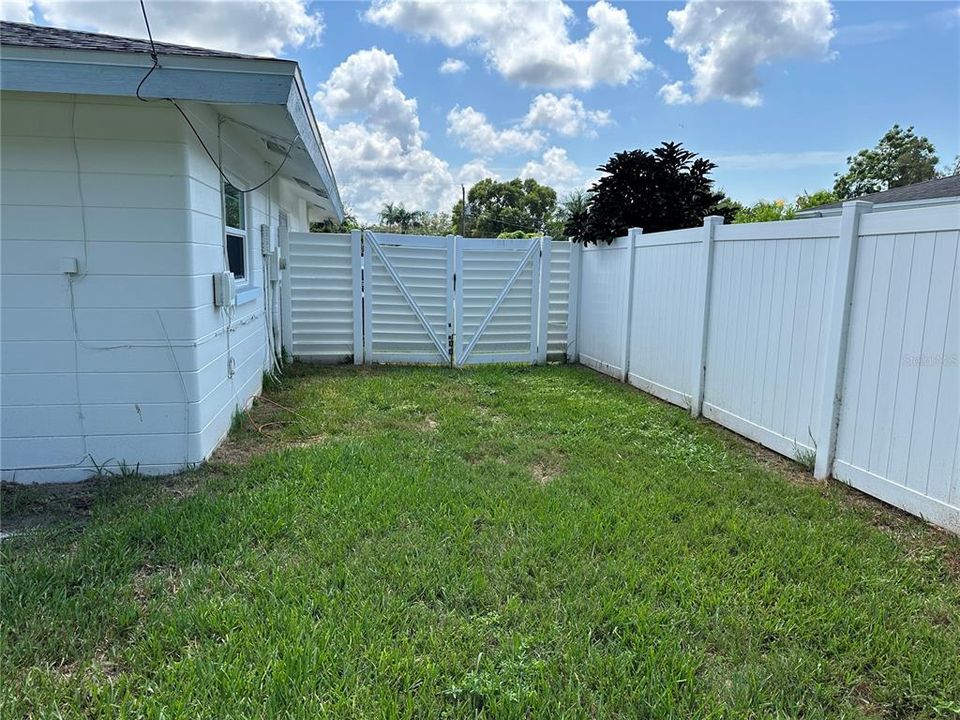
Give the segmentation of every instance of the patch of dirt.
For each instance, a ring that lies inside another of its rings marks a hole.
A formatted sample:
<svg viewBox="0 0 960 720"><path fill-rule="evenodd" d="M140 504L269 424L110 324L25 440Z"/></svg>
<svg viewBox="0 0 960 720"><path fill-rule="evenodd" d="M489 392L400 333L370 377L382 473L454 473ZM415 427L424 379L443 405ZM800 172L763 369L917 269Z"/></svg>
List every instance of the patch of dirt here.
<svg viewBox="0 0 960 720"><path fill-rule="evenodd" d="M0 483L0 530L3 538L12 538L42 529L58 528L68 532L88 524L95 505L108 506L133 493L142 494L145 503L164 496L180 499L192 496L216 473L214 468L206 466L199 470L192 470L170 476L98 477L75 483L18 484L14 483Z"/></svg>
<svg viewBox="0 0 960 720"><path fill-rule="evenodd" d="M563 467L555 460L539 460L530 465L530 471L533 478L539 486L545 486L551 482L563 472Z"/></svg>
<svg viewBox="0 0 960 720"><path fill-rule="evenodd" d="M883 716L882 707L874 700L872 687L865 681L860 681L852 690L853 699L857 706L866 717Z"/></svg>
<svg viewBox="0 0 960 720"><path fill-rule="evenodd" d="M65 484L55 483L30 485L10 483L0 483L0 529L5 537L14 537L35 530L54 526L84 524L89 520L94 503L102 485L101 480L91 480L86 482Z"/></svg>
<svg viewBox="0 0 960 720"><path fill-rule="evenodd" d="M49 667L49 671L52 676L68 680L81 673L102 684L112 684L120 676L123 671L119 665L108 658L107 654L99 649L91 660L76 660L64 662L59 665Z"/></svg>
<svg viewBox="0 0 960 720"><path fill-rule="evenodd" d="M132 590L134 598L141 612L145 611L149 601L158 591L156 584L160 583L159 591L167 595L176 595L182 587L183 572L180 568L172 567L164 567L144 566L137 570L132 577Z"/></svg>

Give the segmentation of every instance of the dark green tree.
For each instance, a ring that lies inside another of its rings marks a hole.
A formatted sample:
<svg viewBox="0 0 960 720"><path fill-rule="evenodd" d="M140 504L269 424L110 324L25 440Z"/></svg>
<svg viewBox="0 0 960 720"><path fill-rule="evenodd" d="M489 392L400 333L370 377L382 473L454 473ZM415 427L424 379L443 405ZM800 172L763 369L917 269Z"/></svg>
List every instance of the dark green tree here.
<svg viewBox="0 0 960 720"><path fill-rule="evenodd" d="M847 158L847 172L835 176L834 191L839 198L844 200L932 179L938 176L936 166L939 161L934 145L925 137L916 135L912 125L905 130L895 124L880 140L875 148L861 150L854 156Z"/></svg>
<svg viewBox="0 0 960 720"><path fill-rule="evenodd" d="M467 195L467 212L464 219L465 235L475 237L496 237L503 232L519 231L538 234L547 232L557 210L557 198L555 190L532 179L522 180L518 178L508 181L498 181L488 178L472 185ZM459 233L463 206L462 201L458 201L452 211L452 224L455 232Z"/></svg>
<svg viewBox="0 0 960 720"><path fill-rule="evenodd" d="M597 169L604 174L591 188L586 233L570 234L573 240L585 242L610 242L623 235L632 227L641 227L647 233L691 227L702 224L704 217L715 213L724 196L713 189L713 182L709 175L715 164L682 147L680 143L665 142L650 152L639 149L617 153Z"/></svg>

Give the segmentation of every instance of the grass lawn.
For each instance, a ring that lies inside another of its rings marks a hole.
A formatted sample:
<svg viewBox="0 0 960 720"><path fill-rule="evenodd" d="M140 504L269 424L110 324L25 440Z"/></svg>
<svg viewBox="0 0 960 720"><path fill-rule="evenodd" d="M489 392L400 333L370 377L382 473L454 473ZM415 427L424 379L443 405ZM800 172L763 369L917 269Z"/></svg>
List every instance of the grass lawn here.
<svg viewBox="0 0 960 720"><path fill-rule="evenodd" d="M37 530L2 542L0 716L204 718L557 717L687 718L694 717L956 717L960 712L960 542L835 484L814 483L800 469L677 409L580 368L380 369L296 369L255 408L211 464L175 479L104 479L64 497L36 488L4 490L5 522L64 503L88 518L78 525Z"/></svg>

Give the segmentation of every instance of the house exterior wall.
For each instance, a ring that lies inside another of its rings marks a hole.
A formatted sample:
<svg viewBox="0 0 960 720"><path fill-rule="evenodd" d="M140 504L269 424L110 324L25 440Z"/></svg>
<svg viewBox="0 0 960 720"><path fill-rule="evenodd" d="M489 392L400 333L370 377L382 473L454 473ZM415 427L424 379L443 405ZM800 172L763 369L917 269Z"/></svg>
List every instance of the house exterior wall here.
<svg viewBox="0 0 960 720"><path fill-rule="evenodd" d="M207 458L228 430L235 407L247 405L259 389L268 360L263 261L260 251L260 223L269 223L275 233L281 193L278 180L248 198L248 267L252 269L251 289L230 312L213 307L212 274L225 269L220 182L215 169L177 112L165 103L146 104L121 98L5 93L0 104L2 135L0 206L0 405L0 464L3 479L27 482L72 481L86 478L101 464L115 470L120 462L152 474L171 473ZM225 133L224 166L236 166L239 181L258 182L269 174L238 142L231 146ZM61 269L62 258L77 258L78 272L70 276ZM295 224L305 223L305 208L286 209ZM191 108L203 120L204 108Z"/></svg>

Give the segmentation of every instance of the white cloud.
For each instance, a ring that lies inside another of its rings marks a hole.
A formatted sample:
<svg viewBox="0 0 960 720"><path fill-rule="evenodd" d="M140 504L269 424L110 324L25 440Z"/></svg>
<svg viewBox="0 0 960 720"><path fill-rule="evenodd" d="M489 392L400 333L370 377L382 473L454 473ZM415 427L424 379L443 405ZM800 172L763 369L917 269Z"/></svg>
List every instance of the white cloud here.
<svg viewBox="0 0 960 720"><path fill-rule="evenodd" d="M489 122L484 114L469 106L465 108L456 106L447 114L447 133L458 140L460 145L475 152L486 155L496 155L509 150L514 150L527 152L539 149L545 141L543 134L538 131L526 131L515 128L498 130Z"/></svg>
<svg viewBox="0 0 960 720"><path fill-rule="evenodd" d="M810 58L822 60L830 57L829 45L836 32L833 26L834 16L829 0L768 0L764 2L743 2L739 0L689 0L682 9L669 11L667 16L674 33L665 41L673 49L686 54L693 76L690 82L696 103L718 98L754 107L760 103L758 67L782 58ZM661 91L666 96L681 97L671 90Z"/></svg>
<svg viewBox="0 0 960 720"><path fill-rule="evenodd" d="M333 165L344 202L364 221L375 221L384 202L402 203L409 209L437 210L450 208L455 200L458 187L447 163L425 147L415 100L407 97L395 84L401 73L396 57L377 48L357 51L333 70L314 97L319 108L329 120L346 116L352 118L338 126L320 122L320 128Z"/></svg>
<svg viewBox="0 0 960 720"><path fill-rule="evenodd" d="M462 184L466 185L468 189L474 184L486 178L491 178L495 180L501 180L501 175L487 166L487 160L482 158L476 158L462 165L458 174L458 181Z"/></svg>
<svg viewBox="0 0 960 720"><path fill-rule="evenodd" d="M399 139L405 148L419 142L421 134L416 100L407 97L395 84L401 73L396 58L391 54L376 47L356 52L335 68L314 96L315 101L329 118L337 118L345 115L362 114L366 116L365 125Z"/></svg>
<svg viewBox="0 0 960 720"><path fill-rule="evenodd" d="M464 72L470 68L462 59L448 58L443 61L439 67L439 72L442 74L455 74Z"/></svg>
<svg viewBox="0 0 960 720"><path fill-rule="evenodd" d="M610 111L606 110L587 110L582 101L568 94L559 97L551 93L544 93L534 98L523 121L523 126L529 128L538 126L548 128L562 135L570 137L582 135L589 137L596 137L596 127L606 126L611 123Z"/></svg>
<svg viewBox="0 0 960 720"><path fill-rule="evenodd" d="M250 0L185 0L176 2L147 2L147 9L154 38L159 41L192 45L255 55L280 55L282 51L317 42L324 28L322 14L308 9L305 0L272 0L268 2L254 2ZM105 2L94 0L35 0L32 4L33 22L61 27L143 38L147 35L139 4L135 2ZM5 14L8 0L2 0ZM19 7L25 4L20 0L14 4Z"/></svg>
<svg viewBox="0 0 960 720"><path fill-rule="evenodd" d="M383 204L387 202L402 203L409 209L420 209L434 211L451 207L455 201L459 188L455 183L447 163L419 144L404 148L398 138L357 123L349 122L333 129L321 123L320 128L336 174L339 188L345 203L364 221L375 221Z"/></svg>
<svg viewBox="0 0 960 720"><path fill-rule="evenodd" d="M524 179L532 178L543 184L553 187L560 196L581 185L583 179L581 169L572 161L568 158L566 150L559 147L550 147L543 154L541 160L532 160L526 163L520 171L519 176Z"/></svg>
<svg viewBox="0 0 960 720"><path fill-rule="evenodd" d="M685 90L685 84L681 81L675 81L677 82L665 84L659 89L658 94L665 103L669 105L678 105L691 103L693 99Z"/></svg>
<svg viewBox="0 0 960 720"><path fill-rule="evenodd" d="M0 20L14 22L33 23L34 19L32 8L32 0L0 0Z"/></svg>
<svg viewBox="0 0 960 720"><path fill-rule="evenodd" d="M626 11L601 0L588 8L589 34L577 40L570 39L569 27L575 20L573 10L561 0L534 2L523 0L493 0L489 2L445 2L434 0L377 0L364 16L372 22L438 41L449 47L469 46L483 53L489 65L506 78L525 85L588 88L598 84L623 85L653 66L638 49L639 40L630 25Z"/></svg>

